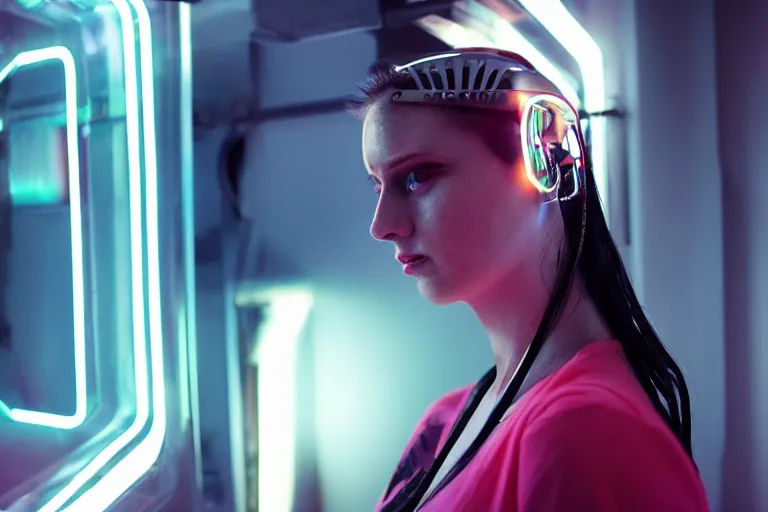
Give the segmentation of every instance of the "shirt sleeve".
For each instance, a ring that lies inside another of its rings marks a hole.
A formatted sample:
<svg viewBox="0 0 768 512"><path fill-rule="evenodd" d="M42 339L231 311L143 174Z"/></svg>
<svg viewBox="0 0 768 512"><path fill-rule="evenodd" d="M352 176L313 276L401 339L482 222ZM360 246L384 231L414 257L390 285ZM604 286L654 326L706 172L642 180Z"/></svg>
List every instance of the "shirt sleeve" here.
<svg viewBox="0 0 768 512"><path fill-rule="evenodd" d="M677 440L662 424L650 424L625 411L603 405L583 405L564 408L531 423L521 438L520 469L517 492L519 512L559 512L563 511L616 512L709 512L703 486L694 465Z"/></svg>

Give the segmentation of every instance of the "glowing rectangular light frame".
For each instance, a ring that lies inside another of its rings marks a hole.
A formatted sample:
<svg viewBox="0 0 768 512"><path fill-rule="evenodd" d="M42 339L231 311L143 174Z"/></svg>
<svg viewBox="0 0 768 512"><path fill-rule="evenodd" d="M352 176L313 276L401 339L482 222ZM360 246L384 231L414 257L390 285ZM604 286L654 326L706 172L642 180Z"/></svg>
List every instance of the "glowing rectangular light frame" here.
<svg viewBox="0 0 768 512"><path fill-rule="evenodd" d="M251 362L258 363L258 447L259 466L270 471L260 471L258 478L258 510L281 512L290 512L293 508L296 474L295 466L297 422L296 390L298 341L314 303L314 295L305 288L284 286L261 291L239 293L235 300L238 306L263 304L266 315Z"/></svg>
<svg viewBox="0 0 768 512"><path fill-rule="evenodd" d="M70 232L72 265L74 337L75 411L71 416L17 408L10 408L0 399L0 411L16 422L32 424L66 430L74 429L82 424L88 414L87 391L87 374L85 320L85 294L81 196L80 179L80 145L78 129L77 88L77 73L74 56L65 46L55 46L47 48L22 52L0 71L0 84L20 68L54 60L60 61L64 66L66 138L70 203Z"/></svg>
<svg viewBox="0 0 768 512"><path fill-rule="evenodd" d="M149 409L150 370L153 408L149 431L137 445L64 509L70 511L84 511L105 510L145 474L158 458L165 437L166 421L160 276L157 194L157 166L152 38L149 14L143 0L111 0L120 18L124 65L131 229L131 250L136 400L136 415L132 424L97 455L66 485L43 506L39 512L55 512L60 510L117 456L143 432L150 418ZM146 195L147 279L149 309L144 303L144 284L141 175L141 137L143 132L144 138L144 162ZM148 361L144 321L148 308L150 348ZM134 30L134 20L138 26L139 63L136 62L136 41ZM131 10L136 12L135 20Z"/></svg>
<svg viewBox="0 0 768 512"><path fill-rule="evenodd" d="M589 112L604 112L607 104L603 55L599 46L592 38L583 26L577 21L560 0L520 0L521 3L563 47L576 61L581 71L584 88L584 108ZM592 149L591 153L593 170L597 188L602 199L604 215L609 222L607 164L607 145L605 120L601 118L592 118L590 122Z"/></svg>

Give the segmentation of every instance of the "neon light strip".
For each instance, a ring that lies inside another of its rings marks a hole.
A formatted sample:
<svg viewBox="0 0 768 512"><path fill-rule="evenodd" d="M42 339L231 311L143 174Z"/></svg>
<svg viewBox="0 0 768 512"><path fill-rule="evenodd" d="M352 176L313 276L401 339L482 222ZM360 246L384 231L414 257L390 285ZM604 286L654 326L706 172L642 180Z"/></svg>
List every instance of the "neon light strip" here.
<svg viewBox="0 0 768 512"><path fill-rule="evenodd" d="M455 48L490 47L494 46L493 42L482 34L468 29L461 25L452 21L437 15L427 15L417 20L415 24L428 33L440 39L447 44Z"/></svg>
<svg viewBox="0 0 768 512"><path fill-rule="evenodd" d="M77 100L77 77L74 57L66 47L58 46L20 53L0 73L0 84L15 71L22 67L52 60L60 60L64 67L65 95L66 138L69 175L71 256L72 260L74 339L74 355L76 407L73 415L62 415L16 408L9 408L0 399L0 410L15 421L61 429L73 429L81 425L87 415L87 381L84 296L85 292L84 273L81 194L80 185L80 169Z"/></svg>
<svg viewBox="0 0 768 512"><path fill-rule="evenodd" d="M496 43L495 46L521 54L542 74L548 78L562 92L564 96L576 109L580 108L582 102L578 93L557 67L506 20L501 17L494 11L476 2L466 2L464 8L471 17L480 21L485 26L482 32Z"/></svg>
<svg viewBox="0 0 768 512"><path fill-rule="evenodd" d="M120 18L123 52L123 61L125 81L126 123L128 158L131 229L131 254L134 339L134 360L136 403L136 415L131 426L97 455L65 486L42 507L39 512L57 512L116 456L142 432L149 418L149 380L146 344L145 321L142 215L141 165L138 72L133 18L130 6L126 0L111 0ZM112 503L106 503L102 506L92 510L105 510ZM140 30L139 37L145 33ZM151 253L148 259L153 260Z"/></svg>
<svg viewBox="0 0 768 512"><path fill-rule="evenodd" d="M148 433L131 452L118 462L99 480L74 501L66 510L89 512L106 509L150 470L159 457L165 438L167 420L166 416L162 310L160 282L158 198L154 84L151 23L149 15L143 0L128 0L137 14L141 73L141 85L145 164L147 259L147 276L152 383L152 398L153 410L152 423ZM116 6L122 0L113 0Z"/></svg>
<svg viewBox="0 0 768 512"><path fill-rule="evenodd" d="M193 107L193 70L191 20L191 4L182 2L179 6L180 41L179 47L181 66L181 154L182 208L182 221L184 256L184 267L186 302L186 350L184 356L187 361L189 376L187 384L189 392L189 405L191 412L191 419L196 483L199 489L203 489L203 470L202 465L200 416L198 386L198 365L196 311L196 287L194 197Z"/></svg>
<svg viewBox="0 0 768 512"><path fill-rule="evenodd" d="M520 0L521 4L548 30L578 63L584 84L585 107L588 112L600 112L606 110L606 98L603 56L598 45L571 14L560 0ZM608 221L608 200L606 131L605 120L596 117L590 121L592 147L591 151L593 170L597 187L602 199L604 213Z"/></svg>

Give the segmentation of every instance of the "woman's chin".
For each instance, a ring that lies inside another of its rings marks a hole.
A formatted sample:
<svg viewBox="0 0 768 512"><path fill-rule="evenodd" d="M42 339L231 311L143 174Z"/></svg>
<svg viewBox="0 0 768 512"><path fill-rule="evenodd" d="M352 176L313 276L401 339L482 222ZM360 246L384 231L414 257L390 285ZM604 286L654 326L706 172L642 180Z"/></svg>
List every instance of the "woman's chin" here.
<svg viewBox="0 0 768 512"><path fill-rule="evenodd" d="M439 285L432 280L422 279L418 281L418 287L419 291L424 298L431 303L437 305L449 305L460 301L462 299L456 296L455 291Z"/></svg>

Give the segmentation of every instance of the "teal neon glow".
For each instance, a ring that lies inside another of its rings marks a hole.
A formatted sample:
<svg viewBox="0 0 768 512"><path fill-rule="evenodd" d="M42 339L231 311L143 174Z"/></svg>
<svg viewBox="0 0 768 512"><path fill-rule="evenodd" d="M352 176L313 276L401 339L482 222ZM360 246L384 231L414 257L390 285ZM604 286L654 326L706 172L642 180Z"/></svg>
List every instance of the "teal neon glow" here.
<svg viewBox="0 0 768 512"><path fill-rule="evenodd" d="M143 0L128 0L137 14L139 44L144 144L145 186L147 252L147 278L149 309L150 350L153 412L151 425L148 433L131 452L118 462L99 480L81 495L65 510L69 512L104 510L132 486L150 469L157 459L164 443L167 423L164 382L163 339L160 285L156 132L154 118L155 112L154 83L151 24L149 14ZM120 0L111 0L117 5Z"/></svg>
<svg viewBox="0 0 768 512"><path fill-rule="evenodd" d="M104 510L113 503L148 471L158 458L164 442L167 423L164 382L163 340L160 284L156 134L154 121L155 109L151 22L144 0L128 0L137 15L139 42L141 89L144 143L144 158L146 192L147 280L149 308L150 351L153 413L149 432L129 454L119 461L101 478L75 500L66 510L89 512L95 510ZM127 7L123 0L112 0L115 6L120 10L120 3ZM189 22L189 16L182 16L182 22ZM123 23L124 32L127 24ZM148 404L143 408L148 411Z"/></svg>
<svg viewBox="0 0 768 512"><path fill-rule="evenodd" d="M142 477L157 459L164 439L166 421L163 358L163 347L159 286L159 257L158 250L156 152L154 114L154 95L151 30L148 12L142 0L111 0L120 20L124 68L131 227L132 310L134 327L134 352L136 415L132 424L88 463L78 474L43 506L39 512L55 512L61 510L78 492L83 491L65 510L105 510L131 486ZM141 174L142 170L141 149L142 131L144 135L144 166L146 186L147 252L150 352L146 349L144 286ZM149 409L150 367L152 380L153 420L148 434L125 457L121 459L99 480L91 482L118 454L141 434L150 419ZM132 8L137 12L139 64L136 59L137 43L134 33L134 20Z"/></svg>
<svg viewBox="0 0 768 512"><path fill-rule="evenodd" d="M17 3L22 7L26 9L31 9L35 8L39 6L43 3L43 0L17 0Z"/></svg>
<svg viewBox="0 0 768 512"><path fill-rule="evenodd" d="M82 424L87 414L85 315L84 296L85 292L80 179L79 175L80 169L77 100L77 77L74 57L67 48L59 46L19 53L0 73L0 84L14 72L23 67L53 60L59 60L64 65L65 93L66 139L69 176L71 252L72 262L74 338L74 358L76 405L74 415L62 415L16 408L9 408L0 399L0 411L15 421L61 429L73 429Z"/></svg>
<svg viewBox="0 0 768 512"><path fill-rule="evenodd" d="M572 15L560 0L521 0L521 4L529 11L578 63L584 85L584 108L590 112L601 112L606 110L605 72L602 51L586 30ZM609 221L608 199L606 129L605 121L598 117L590 120L591 152L593 171L597 188L600 194L606 220Z"/></svg>
<svg viewBox="0 0 768 512"><path fill-rule="evenodd" d="M181 3L179 7L179 46L181 69L181 172L182 194L182 219L184 258L184 273L186 297L186 313L184 317L186 324L185 350L189 379L187 383L189 391L188 403L190 408L195 467L195 478L198 488L202 489L203 481L200 416L199 412L197 338L196 319L196 291L194 191L193 110L193 70L191 20L191 6L187 3Z"/></svg>
<svg viewBox="0 0 768 512"><path fill-rule="evenodd" d="M14 206L19 205L46 205L55 204L61 201L60 191L49 186L27 184L19 185L11 182L10 186L12 203Z"/></svg>

